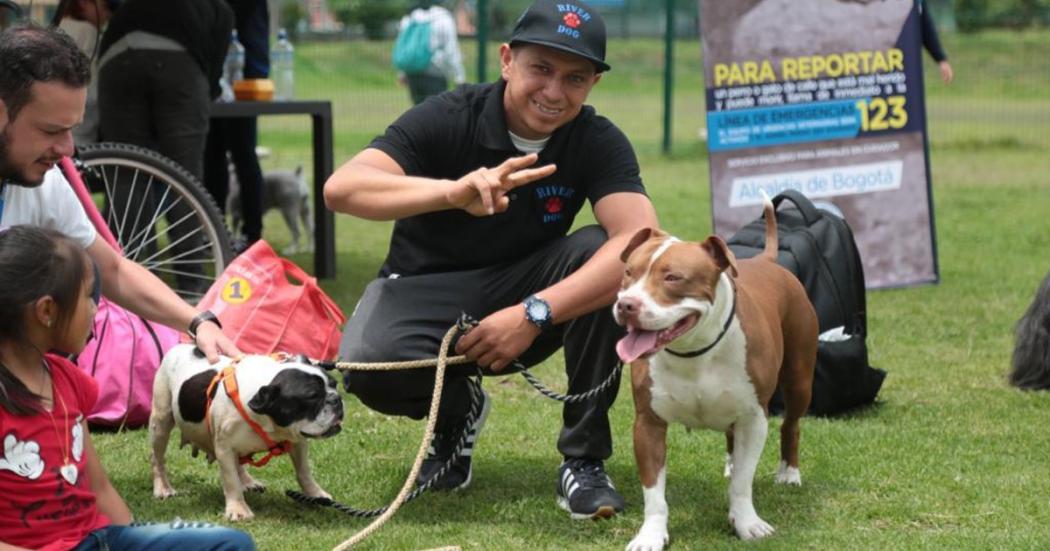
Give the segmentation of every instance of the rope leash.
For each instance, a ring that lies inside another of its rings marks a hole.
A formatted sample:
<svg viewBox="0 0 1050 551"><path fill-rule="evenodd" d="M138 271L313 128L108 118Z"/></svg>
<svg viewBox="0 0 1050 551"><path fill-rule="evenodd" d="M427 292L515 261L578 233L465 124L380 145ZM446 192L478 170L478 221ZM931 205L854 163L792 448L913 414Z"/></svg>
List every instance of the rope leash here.
<svg viewBox="0 0 1050 551"><path fill-rule="evenodd" d="M449 329L442 341L437 360L434 389L424 437L416 456L409 474L398 495L395 499L378 518L354 535L335 547L333 551L343 551L362 541L377 530L388 521L406 500L418 475L434 434L444 381L444 376L447 363L447 352L453 336L461 329L458 324Z"/></svg>
<svg viewBox="0 0 1050 551"><path fill-rule="evenodd" d="M401 506L423 494L447 473L466 444L470 431L481 412L482 402L481 371L468 377L468 386L471 396L471 404L465 420L463 431L449 457L436 473L425 484L410 491L416 480L434 435L443 387L446 366L473 363L463 355L448 357L448 349L456 333L471 331L479 322L463 313L459 320L448 331L442 341L437 358L396 362L336 362L315 360L299 355L298 360L327 370L352 371L384 371L436 367L434 388L424 436L411 470L400 492L389 506L368 510L357 509L329 498L311 497L294 490L286 490L286 495L299 503L333 508L350 516L361 518L380 517L337 547L332 551L342 551L362 541L386 523ZM578 403L592 398L606 391L619 381L623 366L619 361L604 381L594 388L584 393L576 394L562 394L549 389L528 371L527 367L518 360L513 360L510 365L517 369L533 388L548 398L567 403Z"/></svg>

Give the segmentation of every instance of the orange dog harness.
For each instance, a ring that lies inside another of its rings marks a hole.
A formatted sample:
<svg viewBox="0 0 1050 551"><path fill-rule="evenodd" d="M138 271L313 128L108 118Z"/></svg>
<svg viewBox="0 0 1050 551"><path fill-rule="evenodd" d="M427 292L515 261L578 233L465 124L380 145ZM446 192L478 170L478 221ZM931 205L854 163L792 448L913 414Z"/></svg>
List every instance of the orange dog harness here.
<svg viewBox="0 0 1050 551"><path fill-rule="evenodd" d="M244 420L264 442L268 449L267 455L258 460L253 459L253 454L242 456L239 460L240 464L250 464L257 467L265 466L274 457L288 453L292 450L293 444L289 441L275 442L263 429L258 423L253 420L245 409L240 398L236 375L236 366L242 358L238 357L213 378L206 391L207 399L205 414L205 422L210 434L212 430L210 422L210 410L213 392L217 384L221 381L227 394Z"/></svg>

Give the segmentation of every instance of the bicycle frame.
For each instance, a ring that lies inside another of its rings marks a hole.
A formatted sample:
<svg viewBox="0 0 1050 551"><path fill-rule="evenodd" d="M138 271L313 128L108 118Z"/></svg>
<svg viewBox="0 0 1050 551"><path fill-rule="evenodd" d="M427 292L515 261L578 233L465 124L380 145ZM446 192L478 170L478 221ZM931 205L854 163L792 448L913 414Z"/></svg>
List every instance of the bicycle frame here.
<svg viewBox="0 0 1050 551"><path fill-rule="evenodd" d="M122 248L101 215L94 202L87 187L84 183L73 159L63 156L59 163L59 167L63 175L74 191L86 214L101 237L120 254L123 254Z"/></svg>

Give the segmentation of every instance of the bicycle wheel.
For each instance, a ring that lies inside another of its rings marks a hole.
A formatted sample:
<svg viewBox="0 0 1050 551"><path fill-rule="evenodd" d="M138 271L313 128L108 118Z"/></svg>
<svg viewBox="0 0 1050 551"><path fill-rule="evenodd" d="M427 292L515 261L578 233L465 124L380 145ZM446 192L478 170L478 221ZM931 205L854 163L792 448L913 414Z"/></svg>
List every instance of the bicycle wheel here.
<svg viewBox="0 0 1050 551"><path fill-rule="evenodd" d="M151 150L126 144L104 142L87 146L80 150L77 162L82 178L93 194L102 194L101 211L123 250L126 257L144 266L164 281L187 302L195 305L232 258L229 235L222 215L211 196L195 178L177 163Z"/></svg>

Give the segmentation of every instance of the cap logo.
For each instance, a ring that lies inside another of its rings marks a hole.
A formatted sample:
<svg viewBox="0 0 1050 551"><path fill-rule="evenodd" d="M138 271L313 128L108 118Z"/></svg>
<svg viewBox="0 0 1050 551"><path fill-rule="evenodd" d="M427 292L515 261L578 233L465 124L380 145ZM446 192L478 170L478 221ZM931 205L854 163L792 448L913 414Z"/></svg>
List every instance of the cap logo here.
<svg viewBox="0 0 1050 551"><path fill-rule="evenodd" d="M556 4L557 8L560 13L573 14L577 14L579 18L585 21L589 21L592 17L590 13L578 6L573 4Z"/></svg>
<svg viewBox="0 0 1050 551"><path fill-rule="evenodd" d="M564 14L562 20L563 24L559 24L557 30L558 34L564 34L576 39L580 39L580 33L577 29L582 23L588 21L592 18L591 14L579 6L572 4L564 4L560 3L556 5L558 12Z"/></svg>

